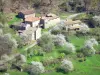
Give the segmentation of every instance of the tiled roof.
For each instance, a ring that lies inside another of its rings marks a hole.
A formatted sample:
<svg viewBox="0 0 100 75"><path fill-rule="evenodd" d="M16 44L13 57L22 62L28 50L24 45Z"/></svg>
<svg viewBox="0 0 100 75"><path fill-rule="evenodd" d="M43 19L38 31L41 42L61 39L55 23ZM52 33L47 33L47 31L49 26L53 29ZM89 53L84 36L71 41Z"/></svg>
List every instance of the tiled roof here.
<svg viewBox="0 0 100 75"><path fill-rule="evenodd" d="M34 22L40 20L40 18L36 17L28 17L24 20L30 22Z"/></svg>

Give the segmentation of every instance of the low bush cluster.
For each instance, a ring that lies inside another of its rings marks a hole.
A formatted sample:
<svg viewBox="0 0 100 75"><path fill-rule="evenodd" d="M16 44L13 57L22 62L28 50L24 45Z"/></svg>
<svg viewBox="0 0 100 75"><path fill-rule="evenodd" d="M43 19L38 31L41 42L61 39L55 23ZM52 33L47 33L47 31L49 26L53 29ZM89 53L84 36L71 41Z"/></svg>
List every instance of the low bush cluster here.
<svg viewBox="0 0 100 75"><path fill-rule="evenodd" d="M63 59L63 61L61 63L60 69L61 67L62 71L63 69L65 73L67 73L74 70L74 66L73 66L72 62L66 59Z"/></svg>
<svg viewBox="0 0 100 75"><path fill-rule="evenodd" d="M96 45L98 45L98 41L97 43L96 39L93 38L88 40L85 42L84 48L82 48L82 50L83 54L87 56L94 55L96 51L94 47Z"/></svg>

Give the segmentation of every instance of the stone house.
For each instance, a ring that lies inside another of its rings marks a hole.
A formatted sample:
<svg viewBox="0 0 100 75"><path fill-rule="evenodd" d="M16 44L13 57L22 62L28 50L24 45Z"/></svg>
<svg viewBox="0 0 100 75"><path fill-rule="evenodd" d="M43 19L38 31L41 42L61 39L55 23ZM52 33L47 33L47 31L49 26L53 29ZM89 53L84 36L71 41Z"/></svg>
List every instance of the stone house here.
<svg viewBox="0 0 100 75"><path fill-rule="evenodd" d="M40 26L43 28L49 28L55 25L60 22L60 18L56 15L51 13L49 14L45 15L47 16L42 16L40 20Z"/></svg>
<svg viewBox="0 0 100 75"><path fill-rule="evenodd" d="M25 34L25 35L29 36L29 39L34 40L36 40L40 38L41 36L41 27L40 29L39 24L40 18L36 17L35 17L29 16L31 17L26 17L24 24L22 24L20 25L25 27L25 30L20 30L18 31L20 35L20 36Z"/></svg>
<svg viewBox="0 0 100 75"><path fill-rule="evenodd" d="M28 17L25 19L25 23L32 25L30 26L33 27L39 26L40 18L36 17L34 17L30 16L32 17Z"/></svg>
<svg viewBox="0 0 100 75"><path fill-rule="evenodd" d="M80 30L82 24L85 24L83 23L79 20L76 20L74 21L70 19L71 20L67 20L65 21L66 29L67 30Z"/></svg>
<svg viewBox="0 0 100 75"><path fill-rule="evenodd" d="M41 36L41 28L34 28L30 27L29 29L22 32L22 36L24 34L28 36L30 38L28 39L35 40L36 40L40 38ZM21 36L21 35L20 34L20 36Z"/></svg>

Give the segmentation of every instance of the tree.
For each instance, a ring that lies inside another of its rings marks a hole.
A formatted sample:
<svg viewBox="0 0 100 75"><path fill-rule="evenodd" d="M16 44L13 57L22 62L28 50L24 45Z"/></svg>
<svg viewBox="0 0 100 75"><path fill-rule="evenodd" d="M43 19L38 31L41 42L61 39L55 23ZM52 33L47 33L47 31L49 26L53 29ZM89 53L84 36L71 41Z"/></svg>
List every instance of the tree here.
<svg viewBox="0 0 100 75"><path fill-rule="evenodd" d="M87 56L94 55L96 51L94 47L96 45L98 45L98 42L93 38L90 39L85 42L84 48L83 46L82 50L83 54Z"/></svg>
<svg viewBox="0 0 100 75"><path fill-rule="evenodd" d="M94 16L91 21L92 24L96 27L100 27L100 16Z"/></svg>
<svg viewBox="0 0 100 75"><path fill-rule="evenodd" d="M49 52L54 48L54 44L52 39L52 35L49 33L44 33L40 39L38 41L39 46L41 46L45 52Z"/></svg>
<svg viewBox="0 0 100 75"><path fill-rule="evenodd" d="M12 38L11 34L3 34L5 35L0 35L0 57L5 54L10 54L12 51L13 50L17 48L17 43L15 39L13 38Z"/></svg>
<svg viewBox="0 0 100 75"><path fill-rule="evenodd" d="M73 71L74 68L72 62L66 59L62 59L64 60L61 62L61 66L59 67L63 70L65 70L63 71L67 73L68 72Z"/></svg>
<svg viewBox="0 0 100 75"><path fill-rule="evenodd" d="M53 41L56 47L57 46L64 46L66 43L65 36L61 34L57 34L59 35L53 35Z"/></svg>
<svg viewBox="0 0 100 75"><path fill-rule="evenodd" d="M34 0L32 1L35 2L34 5L37 11L37 7L41 13L45 15L50 12L55 12L59 10L59 7L58 6L66 1L64 0L36 0L38 1ZM54 8L55 8L55 9L54 10Z"/></svg>
<svg viewBox="0 0 100 75"><path fill-rule="evenodd" d="M78 32L84 33L82 34L89 32L90 28L88 26L88 24L87 26L84 22L80 28L80 31Z"/></svg>
<svg viewBox="0 0 100 75"><path fill-rule="evenodd" d="M57 34L61 34L61 29L57 26L56 26L51 29L51 33L56 35Z"/></svg>
<svg viewBox="0 0 100 75"><path fill-rule="evenodd" d="M69 53L75 53L76 51L76 50L75 46L71 43L67 42L65 48L66 46L66 50L65 51Z"/></svg>
<svg viewBox="0 0 100 75"><path fill-rule="evenodd" d="M19 41L20 45L23 45L21 46L29 44L31 40L30 35L23 34L21 35L20 36L21 40L20 38Z"/></svg>
<svg viewBox="0 0 100 75"><path fill-rule="evenodd" d="M0 0L0 12L4 12L3 11L5 3L4 0Z"/></svg>
<svg viewBox="0 0 100 75"><path fill-rule="evenodd" d="M32 64L28 69L28 70L30 74L31 75L39 75L39 74L44 72L45 70L43 64L41 62L37 62L33 61Z"/></svg>
<svg viewBox="0 0 100 75"><path fill-rule="evenodd" d="M0 23L3 24L7 23L7 19L6 16L2 13L0 13ZM0 27L1 27L1 26L0 25Z"/></svg>

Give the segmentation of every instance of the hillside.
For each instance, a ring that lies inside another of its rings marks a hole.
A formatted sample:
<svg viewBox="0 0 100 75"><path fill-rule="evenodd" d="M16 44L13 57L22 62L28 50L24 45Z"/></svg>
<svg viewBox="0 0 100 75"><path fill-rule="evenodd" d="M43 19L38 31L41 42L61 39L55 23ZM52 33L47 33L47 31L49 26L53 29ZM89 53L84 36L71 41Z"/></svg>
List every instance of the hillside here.
<svg viewBox="0 0 100 75"><path fill-rule="evenodd" d="M0 0L0 75L100 75L100 7L100 0Z"/></svg>
<svg viewBox="0 0 100 75"><path fill-rule="evenodd" d="M16 12L27 9L34 9L38 11L38 12L42 12L45 13L50 11L55 12L61 11L74 12L80 12L87 11L89 14L89 12L93 13L98 14L100 10L99 5L100 7L99 3L100 5L100 0L87 0L89 1L85 0L0 0L0 11L3 12L7 12L5 13L12 12Z"/></svg>

